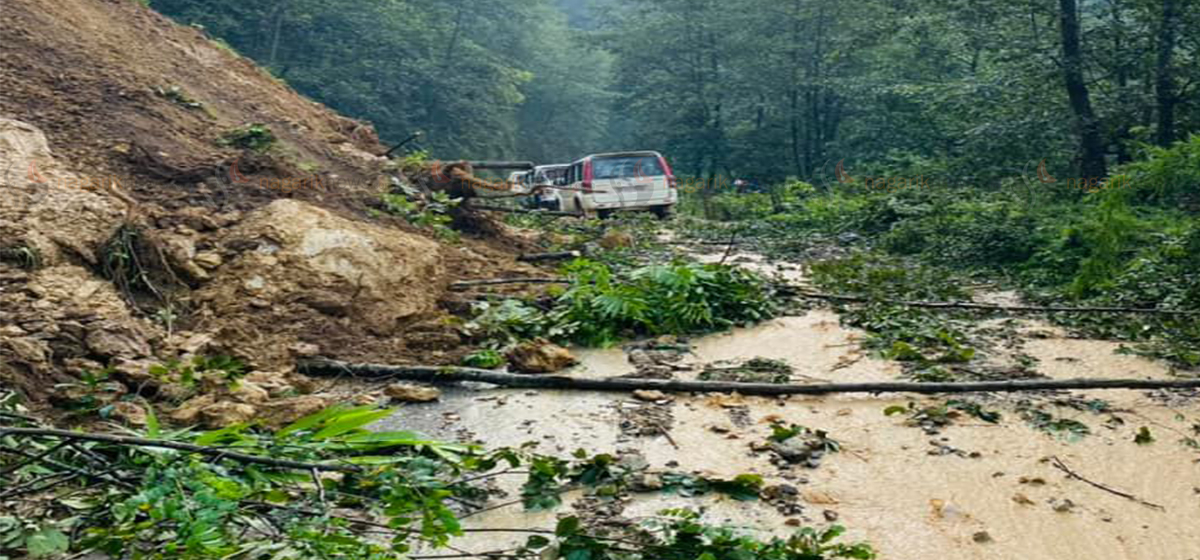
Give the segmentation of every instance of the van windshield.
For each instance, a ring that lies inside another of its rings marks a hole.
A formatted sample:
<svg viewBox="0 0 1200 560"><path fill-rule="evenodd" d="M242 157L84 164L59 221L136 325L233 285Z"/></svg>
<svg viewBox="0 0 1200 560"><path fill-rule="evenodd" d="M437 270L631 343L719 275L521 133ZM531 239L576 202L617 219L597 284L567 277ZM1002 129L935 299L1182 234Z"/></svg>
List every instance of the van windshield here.
<svg viewBox="0 0 1200 560"><path fill-rule="evenodd" d="M558 179L566 176L567 168L565 167L559 167L557 168L553 168L543 169L537 172L537 182L542 183L551 183Z"/></svg>
<svg viewBox="0 0 1200 560"><path fill-rule="evenodd" d="M610 179L661 176L665 174L656 156L634 156L630 157L619 157L598 159L593 162L594 174L594 179Z"/></svg>

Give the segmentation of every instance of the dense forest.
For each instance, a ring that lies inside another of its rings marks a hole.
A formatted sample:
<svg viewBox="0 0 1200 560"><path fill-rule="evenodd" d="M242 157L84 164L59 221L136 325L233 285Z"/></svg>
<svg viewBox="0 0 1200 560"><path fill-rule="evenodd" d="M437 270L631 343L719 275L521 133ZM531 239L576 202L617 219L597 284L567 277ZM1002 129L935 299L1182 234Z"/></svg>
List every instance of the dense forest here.
<svg viewBox="0 0 1200 560"><path fill-rule="evenodd" d="M683 173L741 175L769 180L831 176L834 161L865 173L892 171L934 176L944 183L994 187L1003 178L1030 172L1044 158L1052 175L1102 177L1111 165L1135 158L1142 144L1168 145L1200 127L1200 106L1195 102L1200 74L1200 11L1193 0L1105 0L935 2L927 0L841 2L830 0L589 0L449 1L417 0L315 1L153 0L152 6L182 21L199 25L303 92L343 112L375 122L385 139L399 140L418 130L426 133L423 146L439 158L523 157L548 164L611 148L663 150Z"/></svg>

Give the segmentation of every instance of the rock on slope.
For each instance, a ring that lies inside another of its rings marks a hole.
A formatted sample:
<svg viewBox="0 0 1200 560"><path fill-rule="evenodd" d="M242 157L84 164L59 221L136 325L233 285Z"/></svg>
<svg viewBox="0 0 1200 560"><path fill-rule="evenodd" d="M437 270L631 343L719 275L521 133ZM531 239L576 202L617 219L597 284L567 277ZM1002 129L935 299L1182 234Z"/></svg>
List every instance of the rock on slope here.
<svg viewBox="0 0 1200 560"><path fill-rule="evenodd" d="M270 413L269 398L302 393L308 384L291 372L296 358L309 355L388 362L448 363L458 359L461 341L438 303L449 283L463 276L523 271L503 241L471 238L450 247L397 220L372 216L367 207L389 184L380 146L371 126L342 117L299 95L250 62L217 45L196 29L179 26L137 3L124 0L5 0L0 26L0 83L0 249L0 389L14 388L35 403L62 396L55 384L76 382L83 373L113 366L114 395L149 395L180 404L180 420L222 423ZM237 390L227 386L182 387L147 374L148 367L171 360L214 355L233 355L255 371ZM269 150L241 150L221 145L222 135L250 123L264 123L279 139ZM259 178L306 178L300 190L260 189ZM322 403L310 398L292 411L298 414Z"/></svg>

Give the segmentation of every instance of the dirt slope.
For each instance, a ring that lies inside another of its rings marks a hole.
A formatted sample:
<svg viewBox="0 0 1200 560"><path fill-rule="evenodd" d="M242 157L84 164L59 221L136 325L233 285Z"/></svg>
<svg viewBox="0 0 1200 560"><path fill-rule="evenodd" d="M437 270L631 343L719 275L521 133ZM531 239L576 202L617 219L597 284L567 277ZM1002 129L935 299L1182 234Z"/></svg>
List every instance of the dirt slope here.
<svg viewBox="0 0 1200 560"><path fill-rule="evenodd" d="M449 246L395 218L383 217L368 208L394 180L372 126L343 117L303 96L193 28L180 26L135 2L124 0L4 0L0 22L0 202L0 388L14 387L32 402L73 398L54 383L75 383L83 372L113 366L111 394L131 402L145 395L181 405L184 419L220 423L254 416L274 397L298 398L310 385L291 372L295 358L314 355L385 362L455 363L465 349L442 302L447 284L460 278L530 272L512 258L521 242L506 238L470 238ZM237 356L256 372L247 389L228 394L228 402L194 402L198 390L146 374L147 367L170 359L219 354ZM277 139L267 150L241 149L221 142L229 133L252 123L265 125Z"/></svg>

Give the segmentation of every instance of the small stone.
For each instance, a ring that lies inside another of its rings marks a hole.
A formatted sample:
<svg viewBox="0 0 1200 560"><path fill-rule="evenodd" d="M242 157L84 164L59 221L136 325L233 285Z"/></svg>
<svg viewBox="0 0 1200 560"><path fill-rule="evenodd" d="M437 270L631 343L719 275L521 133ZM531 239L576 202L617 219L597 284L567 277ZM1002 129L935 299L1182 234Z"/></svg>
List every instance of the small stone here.
<svg viewBox="0 0 1200 560"><path fill-rule="evenodd" d="M1062 513L1070 513L1075 505L1072 501L1068 499L1064 499L1063 501L1058 503L1054 504L1053 509L1055 512Z"/></svg>
<svg viewBox="0 0 1200 560"><path fill-rule="evenodd" d="M975 533L974 533L972 537L973 541L980 544L993 542L993 539L990 534L986 531L980 531Z"/></svg>
<svg viewBox="0 0 1200 560"><path fill-rule="evenodd" d="M1018 504L1023 505L1033 505L1036 503L1028 497L1021 493L1017 493L1012 497L1012 501Z"/></svg>
<svg viewBox="0 0 1200 560"><path fill-rule="evenodd" d="M664 487L664 483L660 475L651 473L646 473L641 480L641 486L649 491L655 491L660 490Z"/></svg>
<svg viewBox="0 0 1200 560"><path fill-rule="evenodd" d="M441 391L434 387L425 386L403 383L396 383L385 387L384 394L395 400L405 402L428 402L437 401L441 395Z"/></svg>
<svg viewBox="0 0 1200 560"><path fill-rule="evenodd" d="M135 403L126 401L119 401L113 404L112 413L113 417L123 421L130 426L146 426L148 416L145 409L141 406Z"/></svg>
<svg viewBox="0 0 1200 560"><path fill-rule="evenodd" d="M552 343L544 339L539 338L519 345L508 353L507 357L514 370L523 373L551 373L559 371L575 364L576 360L567 349Z"/></svg>
<svg viewBox="0 0 1200 560"><path fill-rule="evenodd" d="M259 417L267 426L278 427L286 425L298 419L315 413L329 407L332 403L331 398L315 395L305 395L268 401L261 406L262 411Z"/></svg>
<svg viewBox="0 0 1200 560"><path fill-rule="evenodd" d="M310 357L317 356L320 352L320 348L315 344L303 342L298 342L288 347L295 355L303 357Z"/></svg>
<svg viewBox="0 0 1200 560"><path fill-rule="evenodd" d="M257 416L257 409L249 404L232 402L216 402L202 408L199 412L202 422L207 425L219 428L249 422Z"/></svg>
<svg viewBox="0 0 1200 560"><path fill-rule="evenodd" d="M209 251L197 253L193 260L199 267L207 270L211 270L216 268L223 264L223 259L219 253Z"/></svg>
<svg viewBox="0 0 1200 560"><path fill-rule="evenodd" d="M830 522L834 522L838 520L839 515L836 511L830 510L823 510L822 514L826 521Z"/></svg>
<svg viewBox="0 0 1200 560"><path fill-rule="evenodd" d="M632 393L635 399L650 402L655 402L666 399L668 397L663 392L655 390L637 390Z"/></svg>

